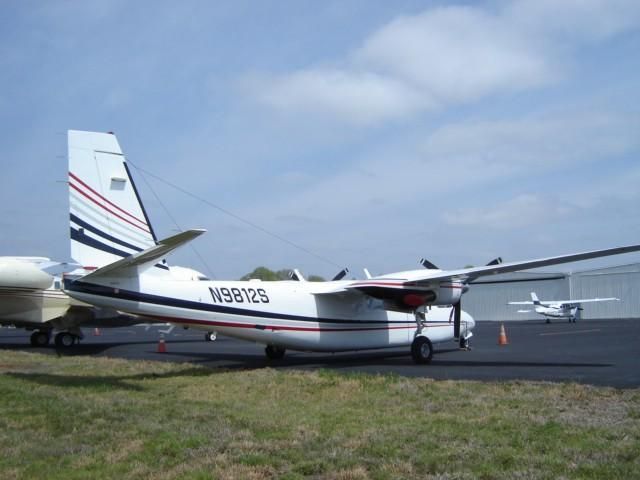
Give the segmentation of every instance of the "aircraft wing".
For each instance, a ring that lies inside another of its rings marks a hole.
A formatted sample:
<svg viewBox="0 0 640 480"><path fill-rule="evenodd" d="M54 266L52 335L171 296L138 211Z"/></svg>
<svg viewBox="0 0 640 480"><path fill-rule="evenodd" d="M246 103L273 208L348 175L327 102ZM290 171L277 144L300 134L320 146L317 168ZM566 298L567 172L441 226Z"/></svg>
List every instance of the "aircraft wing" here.
<svg viewBox="0 0 640 480"><path fill-rule="evenodd" d="M311 292L315 295L334 295L356 290L366 294L368 289L375 288L378 292L387 291L389 296L402 292L419 292L421 288L426 288L436 282L444 282L449 281L467 283L480 277L537 268L614 255L629 253L640 251L640 244L611 248L537 259L452 270L438 270L430 269L401 272L369 278L364 280L332 282L327 282L323 287L321 283ZM534 303L529 301L514 304L528 305ZM381 293L381 298L388 295ZM554 301L549 303L559 303Z"/></svg>
<svg viewBox="0 0 640 480"><path fill-rule="evenodd" d="M206 232L206 230L200 229L192 229L180 233L171 237L158 241L156 245L95 270L82 278L84 280L101 276L115 276L120 272L135 266L143 266L152 263L165 256L172 251L182 245L196 238Z"/></svg>
<svg viewBox="0 0 640 480"><path fill-rule="evenodd" d="M572 304L590 303L593 302L614 301L620 301L620 298L611 297L609 298L600 298L584 299L570 300L566 300L555 302L553 303Z"/></svg>
<svg viewBox="0 0 640 480"><path fill-rule="evenodd" d="M433 271L425 270L423 274L418 278L413 278L408 281L414 282L441 280L459 280L466 283L479 277L531 269L585 260L608 256L635 252L640 251L640 244L619 247L551 257L492 265L447 271Z"/></svg>
<svg viewBox="0 0 640 480"><path fill-rule="evenodd" d="M539 303L540 305L550 307L562 305L575 305L583 303L597 302L608 301L618 301L621 299L613 297L608 298L597 298L587 299L565 300L541 301ZM532 301L512 301L507 303L510 305L532 305L535 303Z"/></svg>

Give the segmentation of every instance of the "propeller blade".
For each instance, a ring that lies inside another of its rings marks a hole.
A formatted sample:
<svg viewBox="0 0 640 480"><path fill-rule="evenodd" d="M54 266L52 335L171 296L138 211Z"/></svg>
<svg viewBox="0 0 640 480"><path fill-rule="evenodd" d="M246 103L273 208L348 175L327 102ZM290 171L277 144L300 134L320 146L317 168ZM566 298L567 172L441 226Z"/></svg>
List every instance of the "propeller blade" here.
<svg viewBox="0 0 640 480"><path fill-rule="evenodd" d="M439 270L439 268L429 261L423 258L422 258L419 263L425 268L428 269Z"/></svg>
<svg viewBox="0 0 640 480"><path fill-rule="evenodd" d="M461 301L460 301L454 305L454 338L458 339L460 338L461 316Z"/></svg>
<svg viewBox="0 0 640 480"><path fill-rule="evenodd" d="M486 266L497 265L501 264L503 261L501 257L497 257L488 263L487 264Z"/></svg>
<svg viewBox="0 0 640 480"><path fill-rule="evenodd" d="M302 274L298 269L293 269L293 270L289 272L289 277L291 280L298 281L306 281L305 277Z"/></svg>
<svg viewBox="0 0 640 480"><path fill-rule="evenodd" d="M333 277L332 281L336 281L340 280L346 276L349 271L348 268L344 268Z"/></svg>

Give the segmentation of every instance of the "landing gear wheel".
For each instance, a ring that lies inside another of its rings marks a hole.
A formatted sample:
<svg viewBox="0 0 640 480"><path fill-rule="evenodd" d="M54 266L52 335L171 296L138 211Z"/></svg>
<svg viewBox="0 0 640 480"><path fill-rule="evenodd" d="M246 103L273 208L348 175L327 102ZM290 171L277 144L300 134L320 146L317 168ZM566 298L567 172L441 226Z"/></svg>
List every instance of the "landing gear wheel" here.
<svg viewBox="0 0 640 480"><path fill-rule="evenodd" d="M31 345L35 347L44 347L48 345L50 340L50 336L49 332L43 331L36 331L32 333L30 339Z"/></svg>
<svg viewBox="0 0 640 480"><path fill-rule="evenodd" d="M433 354L433 347L431 341L427 337L423 336L418 336L413 340L411 347L411 352L413 359L416 364L427 364L431 362Z"/></svg>
<svg viewBox="0 0 640 480"><path fill-rule="evenodd" d="M286 352L286 349L284 348L272 345L267 345L265 349L265 353L269 360L279 360L283 358Z"/></svg>
<svg viewBox="0 0 640 480"><path fill-rule="evenodd" d="M215 341L217 337L217 333L214 331L212 332L206 332L205 335L205 339L206 341L211 342Z"/></svg>
<svg viewBox="0 0 640 480"><path fill-rule="evenodd" d="M459 340L459 345L460 349L466 350L470 350L469 341L468 337L466 340L465 338L461 336Z"/></svg>
<svg viewBox="0 0 640 480"><path fill-rule="evenodd" d="M55 337L55 343L56 347L63 348L68 348L72 346L77 342L78 338L74 335L70 333L66 332L59 332Z"/></svg>

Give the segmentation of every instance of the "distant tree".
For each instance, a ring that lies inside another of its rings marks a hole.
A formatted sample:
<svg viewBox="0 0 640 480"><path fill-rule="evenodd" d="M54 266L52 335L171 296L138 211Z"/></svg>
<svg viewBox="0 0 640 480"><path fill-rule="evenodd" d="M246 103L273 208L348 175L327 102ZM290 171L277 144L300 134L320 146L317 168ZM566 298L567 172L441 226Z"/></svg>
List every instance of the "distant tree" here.
<svg viewBox="0 0 640 480"><path fill-rule="evenodd" d="M291 270L289 269L282 269L275 272L278 280L288 280L290 279L289 275Z"/></svg>
<svg viewBox="0 0 640 480"><path fill-rule="evenodd" d="M245 275L240 278L241 281L246 281L250 279L259 279L265 281L271 281L288 280L290 279L289 274L292 269L283 269L275 271L263 266L261 266L254 269L252 272ZM321 282L326 280L323 277L316 275L309 275L308 281Z"/></svg>
<svg viewBox="0 0 640 480"><path fill-rule="evenodd" d="M255 268L252 272L247 274L240 278L241 281L245 281L251 279L259 279L265 281L270 281L281 280L283 279L278 277L278 273L271 270L263 266Z"/></svg>

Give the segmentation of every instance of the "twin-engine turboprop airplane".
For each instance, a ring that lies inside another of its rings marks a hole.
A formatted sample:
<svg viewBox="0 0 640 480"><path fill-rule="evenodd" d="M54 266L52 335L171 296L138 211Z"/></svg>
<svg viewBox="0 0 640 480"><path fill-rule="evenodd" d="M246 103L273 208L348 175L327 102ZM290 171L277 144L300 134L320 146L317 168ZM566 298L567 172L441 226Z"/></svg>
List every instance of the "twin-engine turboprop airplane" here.
<svg viewBox="0 0 640 480"><path fill-rule="evenodd" d="M471 337L475 322L461 307L461 298L470 281L482 276L571 262L610 255L640 251L640 245L635 245L511 263L492 262L487 266L444 271L427 262L424 269L393 273L360 280L340 280L318 283L305 281L297 275L298 281L211 281L197 277L186 280L175 280L160 260L176 248L203 234L205 230L189 230L156 242L149 241L149 224L117 140L113 134L69 131L69 181L71 196L71 242L77 253L73 258L86 266L98 267L80 279L65 278L65 289L70 296L88 303L191 327L265 344L266 355L272 359L282 358L286 349L329 352L409 346L415 363L429 363L432 357L434 344L454 340L463 344Z"/></svg>
<svg viewBox="0 0 640 480"><path fill-rule="evenodd" d="M546 317L546 323L550 323L550 319L568 319L569 322L575 322L579 311L582 310L581 303L613 301L619 301L620 299L614 297L568 300L540 301L535 292L531 292L532 301L520 301L508 302L509 305L534 305L536 313ZM532 310L518 310L518 313L528 313Z"/></svg>

